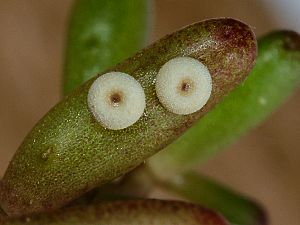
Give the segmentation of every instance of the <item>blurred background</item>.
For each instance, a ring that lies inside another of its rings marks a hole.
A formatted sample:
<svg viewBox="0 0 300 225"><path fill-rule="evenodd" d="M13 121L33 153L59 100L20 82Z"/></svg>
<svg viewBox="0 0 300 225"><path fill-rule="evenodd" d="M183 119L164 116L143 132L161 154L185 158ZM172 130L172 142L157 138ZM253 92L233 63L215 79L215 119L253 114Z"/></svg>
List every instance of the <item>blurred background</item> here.
<svg viewBox="0 0 300 225"><path fill-rule="evenodd" d="M64 50L65 44L66 31L72 0L0 0L0 113L0 176L2 176L11 158L24 137L38 120L60 99ZM300 153L299 149L300 143L300 89L287 102L266 121L225 151L198 169L216 178L228 185L259 200L269 211L272 225L298 225L300 220ZM240 19L251 25L259 36L271 30L281 28L288 28L300 31L300 17L298 11L300 4L298 0L197 0L156 0L151 13L154 19L151 37L151 42L181 27L193 22L213 17L228 16Z"/></svg>

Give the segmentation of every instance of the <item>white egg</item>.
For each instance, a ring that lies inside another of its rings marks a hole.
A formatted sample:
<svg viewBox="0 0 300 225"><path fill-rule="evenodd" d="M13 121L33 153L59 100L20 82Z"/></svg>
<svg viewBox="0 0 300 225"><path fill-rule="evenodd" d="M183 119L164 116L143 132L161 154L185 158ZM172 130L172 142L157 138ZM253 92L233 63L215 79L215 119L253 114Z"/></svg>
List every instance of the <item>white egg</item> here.
<svg viewBox="0 0 300 225"><path fill-rule="evenodd" d="M170 60L162 66L158 73L156 81L156 92L159 99L163 106L172 112L176 114L185 115L193 113L199 110L206 104L210 97L212 90L212 81L210 73L208 69L204 64L197 60L193 58L189 57L178 57Z"/></svg>
<svg viewBox="0 0 300 225"><path fill-rule="evenodd" d="M89 108L98 122L103 126L110 129L114 130L118 130L126 128L130 126L136 122L142 115L144 111L146 104L144 91L139 82L131 76L125 73L119 72L111 72L102 75L94 81L89 90L88 97L88 104Z"/></svg>

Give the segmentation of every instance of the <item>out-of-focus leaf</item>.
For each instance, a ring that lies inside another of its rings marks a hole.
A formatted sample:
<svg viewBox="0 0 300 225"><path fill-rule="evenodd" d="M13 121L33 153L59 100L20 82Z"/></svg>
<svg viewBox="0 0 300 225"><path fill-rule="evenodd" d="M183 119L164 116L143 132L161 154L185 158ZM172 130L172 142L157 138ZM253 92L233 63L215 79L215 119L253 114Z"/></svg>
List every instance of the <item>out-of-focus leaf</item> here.
<svg viewBox="0 0 300 225"><path fill-rule="evenodd" d="M97 74L120 62L134 53L142 47L145 43L149 34L150 0L124 0L120 1L110 0L76 0L72 14L68 37L64 78L64 93L66 94Z"/></svg>
<svg viewBox="0 0 300 225"><path fill-rule="evenodd" d="M231 93L202 119L177 140L155 156L150 160L150 164L155 173L160 176L162 175L169 176L189 169L209 158L240 137L241 135L261 122L285 101L293 92L299 84L300 78L300 36L296 33L289 31L280 31L269 34L258 41L259 53L256 64L253 70L243 84Z"/></svg>
<svg viewBox="0 0 300 225"><path fill-rule="evenodd" d="M1 225L21 225L25 224L32 225L97 225L101 224L106 225L182 225L228 225L220 215L212 211L193 204L176 201L148 200L135 200L133 201L124 201L99 204L74 208L64 209L60 211L49 214L43 214L35 216L29 216L16 219L9 219L2 221Z"/></svg>
<svg viewBox="0 0 300 225"><path fill-rule="evenodd" d="M265 213L261 206L255 202L237 193L232 190L217 183L206 177L197 174L193 172L189 172L179 176L179 175L172 179L168 179L168 181L163 184L165 188L193 202L208 208L215 210L219 212L233 225L266 225L267 221Z"/></svg>

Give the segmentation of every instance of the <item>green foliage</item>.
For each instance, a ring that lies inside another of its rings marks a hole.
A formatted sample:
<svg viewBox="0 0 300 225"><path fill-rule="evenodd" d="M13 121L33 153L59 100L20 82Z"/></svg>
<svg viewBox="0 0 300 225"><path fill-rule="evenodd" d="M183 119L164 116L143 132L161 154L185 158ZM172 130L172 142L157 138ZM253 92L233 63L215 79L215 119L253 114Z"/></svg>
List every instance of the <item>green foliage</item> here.
<svg viewBox="0 0 300 225"><path fill-rule="evenodd" d="M124 0L120 1L104 0L77 0L72 14L68 37L64 78L64 93L67 94L97 74L113 66L138 51L145 43L147 39L149 31L150 4L150 0Z"/></svg>
<svg viewBox="0 0 300 225"><path fill-rule="evenodd" d="M300 80L300 36L294 32L286 31L280 31L269 34L258 41L259 53L255 67L249 75L246 81L239 87L231 93L202 119L177 140L150 160L151 168L159 175L164 174L168 176L177 172L186 170L199 164L223 149L229 144L236 140L247 131L260 123L275 110L290 96L298 85Z"/></svg>
<svg viewBox="0 0 300 225"><path fill-rule="evenodd" d="M191 168L217 152L259 123L280 105L292 92L300 81L300 36L292 32L275 32L259 40L259 55L256 65L249 78L240 86L236 88L245 78L253 66L256 55L256 41L253 33L248 26L238 21L228 18L208 20L191 25L162 39L125 60L144 45L149 28L149 0L126 0L122 1L100 0L77 0L72 14L68 38L64 79L64 92L67 96L42 118L25 139L12 160L4 177L0 182L0 206L11 216L45 212L56 209L61 211L20 218L8 218L0 207L0 222L7 225L30 224L80 225L91 224L179 224L224 225L228 224L217 214L194 204L172 201L150 200L128 200L128 196L139 191L131 190L133 186L139 186L141 195L150 189L148 184L157 184L193 202L220 212L234 225L249 225L266 224L266 219L263 210L254 202L206 178L191 172L175 177L173 175ZM128 73L140 82L146 94L147 107L144 114L137 123L123 130L110 130L103 127L95 119L89 109L87 99L89 88L96 78L109 71L118 71ZM157 98L155 90L155 82L158 71L167 61L180 56L192 57L204 63L212 75L213 89L209 102L199 111L190 115L175 115L164 108ZM144 176L144 172L133 174L123 184L122 188L115 184L108 184L96 189L92 196L86 195L72 203L73 207L61 208L68 203L90 190L125 174L165 147L164 151L150 160L150 167L154 172ZM199 122L175 142L169 145L175 139L196 122L200 118ZM124 200L99 204L99 201L120 199Z"/></svg>
<svg viewBox="0 0 300 225"><path fill-rule="evenodd" d="M61 207L70 201L97 186L112 180L126 173L142 163L146 159L160 150L175 139L196 121L210 110L225 95L244 79L253 65L256 54L256 41L254 35L248 26L238 21L231 19L213 19L194 24L162 39L111 69L109 71L121 71L131 75L140 82L145 92L147 105L144 115L134 125L122 130L110 130L105 128L98 123L90 111L87 102L87 96L90 86L97 77L88 81L71 93L44 116L27 136L13 158L0 184L0 205L10 215L17 215L45 211ZM210 70L214 86L212 94L208 104L196 113L184 116L171 113L161 105L155 93L155 82L156 75L161 66L171 59L182 55L189 56L204 62ZM233 55L229 60L227 54Z"/></svg>
<svg viewBox="0 0 300 225"><path fill-rule="evenodd" d="M228 188L221 185L213 181L206 177L197 174L192 172L187 173L176 177L167 181L164 181L164 186L167 190L172 191L177 194L192 202L211 209L215 210L220 213L233 225L263 225L267 224L266 217L260 206L256 203L249 199L244 197Z"/></svg>

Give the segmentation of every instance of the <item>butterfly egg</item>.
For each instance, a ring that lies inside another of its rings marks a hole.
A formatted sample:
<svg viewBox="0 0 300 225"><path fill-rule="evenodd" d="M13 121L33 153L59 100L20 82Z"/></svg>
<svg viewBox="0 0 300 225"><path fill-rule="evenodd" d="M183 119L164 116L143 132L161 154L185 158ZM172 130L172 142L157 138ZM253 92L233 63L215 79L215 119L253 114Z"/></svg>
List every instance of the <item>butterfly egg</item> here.
<svg viewBox="0 0 300 225"><path fill-rule="evenodd" d="M156 81L156 92L159 99L162 105L170 111L176 114L185 115L193 113L201 109L207 102L210 97L212 90L212 81L210 73L208 69L204 64L197 60L189 57L177 57L169 61L162 66L158 73Z"/></svg>
<svg viewBox="0 0 300 225"><path fill-rule="evenodd" d="M146 104L144 91L139 82L131 76L125 73L119 72L110 72L103 75L96 79L89 89L88 98L88 105L90 110L93 114L96 120L106 128L114 130L118 130L126 128L130 126L136 122L142 115L144 111Z"/></svg>

